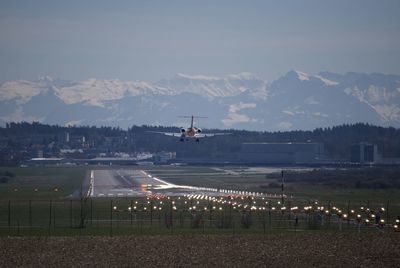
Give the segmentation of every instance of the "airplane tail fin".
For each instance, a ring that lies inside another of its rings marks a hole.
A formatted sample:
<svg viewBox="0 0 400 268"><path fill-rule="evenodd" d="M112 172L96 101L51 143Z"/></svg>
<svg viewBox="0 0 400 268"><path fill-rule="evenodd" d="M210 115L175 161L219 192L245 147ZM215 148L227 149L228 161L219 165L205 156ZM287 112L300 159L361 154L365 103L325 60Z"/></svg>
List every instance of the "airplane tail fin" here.
<svg viewBox="0 0 400 268"><path fill-rule="evenodd" d="M193 128L194 122L194 118L208 118L208 117L193 115L189 116L179 116L177 117L184 118L191 118L191 126L189 127Z"/></svg>

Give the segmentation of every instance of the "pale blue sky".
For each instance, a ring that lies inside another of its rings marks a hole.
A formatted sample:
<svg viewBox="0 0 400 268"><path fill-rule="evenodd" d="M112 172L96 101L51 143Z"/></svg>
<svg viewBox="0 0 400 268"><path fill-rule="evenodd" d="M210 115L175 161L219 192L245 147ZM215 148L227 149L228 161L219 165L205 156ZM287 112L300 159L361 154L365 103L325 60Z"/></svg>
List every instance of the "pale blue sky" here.
<svg viewBox="0 0 400 268"><path fill-rule="evenodd" d="M220 0L200 1L8 1L1 0L0 8L0 83L13 79L32 79L46 75L75 80L91 78L152 81L170 77L177 73L213 75L221 75L246 71L270 81L292 69L313 73L326 70L342 73L350 71L400 74L400 1L337 0L333 1L227 1Z"/></svg>

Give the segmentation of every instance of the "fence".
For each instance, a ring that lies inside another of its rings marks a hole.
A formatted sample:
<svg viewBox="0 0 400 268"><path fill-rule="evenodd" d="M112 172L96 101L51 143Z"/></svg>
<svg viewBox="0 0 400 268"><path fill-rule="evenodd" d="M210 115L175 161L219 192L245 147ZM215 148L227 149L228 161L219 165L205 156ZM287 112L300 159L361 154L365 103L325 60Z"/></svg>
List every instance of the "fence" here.
<svg viewBox="0 0 400 268"><path fill-rule="evenodd" d="M122 198L114 199L98 198L51 200L0 200L0 235L105 235L128 234L199 233L264 233L284 231L326 230L351 231L365 231L370 230L391 231L396 230L394 216L389 219L389 204L374 211L368 207L358 207L357 210L351 209L349 203L343 211L329 202L324 206L311 202L297 202L302 207L292 206L293 201L287 201L284 206L279 201L249 198L237 198L227 197L223 198L163 197L154 198Z"/></svg>

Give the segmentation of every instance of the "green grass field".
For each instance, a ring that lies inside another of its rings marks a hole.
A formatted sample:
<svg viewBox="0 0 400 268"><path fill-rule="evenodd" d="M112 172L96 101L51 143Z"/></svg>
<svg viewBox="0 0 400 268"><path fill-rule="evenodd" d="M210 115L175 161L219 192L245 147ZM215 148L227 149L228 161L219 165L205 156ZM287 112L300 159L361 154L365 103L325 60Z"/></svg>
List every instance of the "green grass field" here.
<svg viewBox="0 0 400 268"><path fill-rule="evenodd" d="M2 199L38 199L61 198L68 196L81 187L82 182L86 175L87 169L86 167L0 167L0 173L8 171L15 175L15 177L10 177L7 183L0 183L0 194Z"/></svg>
<svg viewBox="0 0 400 268"><path fill-rule="evenodd" d="M148 173L159 178L176 184L276 194L275 198L238 199L230 200L226 198L220 201L186 197L163 200L142 198L97 198L81 200L66 198L72 193L80 188L85 177L91 169L110 167L54 167L0 168L2 174L7 171L15 176L0 184L0 235L24 235L45 234L50 235L107 234L190 233L247 233L284 232L318 230L357 230L354 219L359 212L365 219L369 213L361 212L360 207L368 207L373 211L380 211L383 218L391 224L400 213L400 191L396 189L381 190L346 188L298 183L287 183L285 189L286 198L285 203L287 211L294 206L299 206L299 226L294 228L294 213L281 213L280 195L281 188L267 186L276 180L266 178L265 173L271 170L264 168L230 167L180 166L157 166L111 167L114 168L145 169ZM338 207L352 219L351 223L342 224L338 217L320 219L317 205L327 208ZM247 211L253 205L258 207L252 213L251 228L243 227L243 205L248 205ZM313 212L308 213L301 212L304 206L313 205ZM193 214L192 206L196 206L196 215ZM233 204L233 202L241 203L242 207ZM371 230L363 225L363 231ZM354 209L356 212L350 215L349 211Z"/></svg>

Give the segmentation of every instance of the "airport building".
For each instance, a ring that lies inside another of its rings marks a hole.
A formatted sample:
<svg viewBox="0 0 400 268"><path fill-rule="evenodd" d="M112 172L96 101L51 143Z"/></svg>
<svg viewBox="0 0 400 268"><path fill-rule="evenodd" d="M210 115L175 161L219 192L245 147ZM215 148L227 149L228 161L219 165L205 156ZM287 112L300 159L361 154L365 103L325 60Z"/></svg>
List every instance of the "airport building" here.
<svg viewBox="0 0 400 268"><path fill-rule="evenodd" d="M240 158L241 161L246 163L263 164L306 164L319 163L324 160L324 147L322 143L293 143L243 143L241 147Z"/></svg>
<svg viewBox="0 0 400 268"><path fill-rule="evenodd" d="M351 162L356 163L374 163L379 162L381 157L379 156L377 148L377 145L368 143L359 143L351 146L351 159L350 157Z"/></svg>

